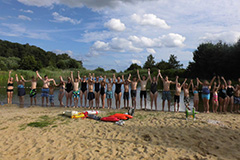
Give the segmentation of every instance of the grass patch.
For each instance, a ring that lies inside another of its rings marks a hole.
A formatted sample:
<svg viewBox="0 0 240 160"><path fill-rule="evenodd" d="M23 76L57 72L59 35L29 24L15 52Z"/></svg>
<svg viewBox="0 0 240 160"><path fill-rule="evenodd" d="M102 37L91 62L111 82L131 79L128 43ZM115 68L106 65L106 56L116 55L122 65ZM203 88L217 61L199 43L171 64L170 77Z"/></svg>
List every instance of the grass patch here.
<svg viewBox="0 0 240 160"><path fill-rule="evenodd" d="M1 128L0 129L0 130L4 130L8 128L8 126Z"/></svg>
<svg viewBox="0 0 240 160"><path fill-rule="evenodd" d="M50 118L49 116L45 115L44 116L40 116L38 121L29 123L28 122L27 126L34 127L42 128L45 127L52 125L56 119L54 118Z"/></svg>
<svg viewBox="0 0 240 160"><path fill-rule="evenodd" d="M19 130L22 131L26 129L27 125L25 124L23 124L18 127L20 127Z"/></svg>

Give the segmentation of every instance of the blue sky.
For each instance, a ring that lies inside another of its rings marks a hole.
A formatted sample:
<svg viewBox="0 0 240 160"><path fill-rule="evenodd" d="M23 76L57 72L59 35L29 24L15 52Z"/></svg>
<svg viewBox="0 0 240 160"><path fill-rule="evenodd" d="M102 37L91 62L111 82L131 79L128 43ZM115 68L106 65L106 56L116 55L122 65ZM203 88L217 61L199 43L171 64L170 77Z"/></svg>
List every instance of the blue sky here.
<svg viewBox="0 0 240 160"><path fill-rule="evenodd" d="M38 46L47 51L52 51L56 53L68 53L71 57L83 61L83 65L88 69L94 69L98 67L102 67L107 70L109 69L124 70L132 63L137 63L142 66L150 53L154 55L156 61L167 60L170 54L175 54L181 62L186 67L192 59L192 53L201 42L216 42L220 40L227 43L234 43L240 38L240 12L239 10L240 2L233 0L220 0L216 1L198 0L153 0L149 1L139 0L48 0L0 0L0 39L7 40L24 44L27 43Z"/></svg>

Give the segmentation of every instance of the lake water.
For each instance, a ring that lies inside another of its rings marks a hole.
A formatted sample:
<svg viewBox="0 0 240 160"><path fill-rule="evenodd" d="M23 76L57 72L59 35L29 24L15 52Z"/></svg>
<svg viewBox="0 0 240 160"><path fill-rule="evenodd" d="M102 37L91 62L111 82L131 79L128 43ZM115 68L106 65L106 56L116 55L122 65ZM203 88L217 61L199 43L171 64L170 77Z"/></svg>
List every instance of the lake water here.
<svg viewBox="0 0 240 160"><path fill-rule="evenodd" d="M0 88L0 100L1 104L6 104L7 102L6 88ZM157 105L157 110L162 110L162 91L160 91L158 92ZM24 105L25 106L27 107L30 106L30 100L29 93L30 89L28 88L26 88L25 102ZM54 93L54 102L56 107L59 107L58 94L59 92L57 88ZM19 104L19 99L17 95L17 89L15 86L13 100L13 104ZM140 87L138 87L137 90L137 99L136 97L137 105L137 109L140 109ZM41 105L41 88L38 88L37 91L37 105ZM182 91L180 98L180 111L185 111L185 107L183 101L183 93ZM151 107L150 96L149 92L147 92L147 109L150 109ZM174 104L173 99L174 95L174 91L171 92L172 97L171 102L171 111L175 110L174 109ZM112 103L112 107L115 108L115 99L113 95ZM123 96L123 94L122 94L121 101L121 107L125 106L124 105ZM191 96L190 107L191 109L193 105L193 96ZM168 109L167 104L167 100L165 103L165 108L163 108L167 111ZM66 101L66 97L64 95L63 102L65 106ZM107 105L107 99L105 99L105 108ZM131 107L131 98L130 96L129 103ZM113 87L113 91L115 91L115 84ZM122 85L122 93L125 91L124 90ZM78 104L80 107L80 98ZM100 101L100 108L101 106L101 99ZM155 107L153 104L153 109L155 109ZM83 105L84 103L84 97L83 99ZM144 100L143 103L144 105Z"/></svg>

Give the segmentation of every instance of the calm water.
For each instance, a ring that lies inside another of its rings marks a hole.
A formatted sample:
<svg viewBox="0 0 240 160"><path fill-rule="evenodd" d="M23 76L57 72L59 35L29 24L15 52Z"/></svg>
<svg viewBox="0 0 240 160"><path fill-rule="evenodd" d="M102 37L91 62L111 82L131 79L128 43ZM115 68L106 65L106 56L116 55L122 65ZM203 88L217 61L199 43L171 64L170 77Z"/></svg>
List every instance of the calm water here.
<svg viewBox="0 0 240 160"><path fill-rule="evenodd" d="M0 88L0 100L1 104L6 104L7 102L6 88ZM162 110L162 92L158 92L157 105L157 110ZM25 103L24 103L26 107L29 106L30 106L30 100L29 93L30 89L26 87ZM54 102L56 107L58 107L59 106L58 95L59 92L57 88L54 93ZM140 87L138 87L137 90L137 99L136 97L137 105L137 109L140 109ZM13 104L19 104L19 99L17 95L17 90L16 88L14 89ZM180 98L180 111L185 111L185 107L183 101L183 93L182 91ZM36 91L38 92L37 97L37 105L41 105L41 88L40 88ZM150 95L148 91L147 94L147 109L150 109L151 107L150 99ZM174 95L174 91L172 91L171 96L172 94L171 107L171 111L175 110L174 109L174 104L173 99ZM115 98L113 98L112 101L112 107L115 108ZM124 105L123 102L123 96L122 94L121 103L121 107L125 106ZM193 104L193 101L191 96L190 108L192 108ZM167 104L167 100L165 103L165 108L163 108L167 111L168 109ZM66 102L66 97L64 95L63 100L64 106ZM105 99L105 108L107 104L107 99ZM130 96L129 103L131 107L131 98ZM115 84L113 87L113 91L115 91ZM123 87L122 85L122 93L124 92ZM80 98L78 104L80 107ZM153 109L155 109L155 107L153 104ZM84 97L83 99L83 105L84 103ZM101 100L100 102L100 107L101 105ZM144 105L144 100L143 103ZM72 104L73 106L73 103ZM87 104L88 106L88 103Z"/></svg>

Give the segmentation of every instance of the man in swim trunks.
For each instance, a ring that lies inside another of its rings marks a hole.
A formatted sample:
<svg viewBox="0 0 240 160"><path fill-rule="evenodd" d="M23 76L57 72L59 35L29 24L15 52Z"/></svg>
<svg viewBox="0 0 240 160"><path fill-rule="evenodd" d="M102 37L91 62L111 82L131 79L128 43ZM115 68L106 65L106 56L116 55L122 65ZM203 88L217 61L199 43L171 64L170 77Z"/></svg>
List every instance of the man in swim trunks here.
<svg viewBox="0 0 240 160"><path fill-rule="evenodd" d="M89 76L89 78L87 82L88 84L88 95L89 105L90 109L93 109L93 100L95 99L95 95L93 91L93 85L95 81L94 80L94 72L92 77L90 73Z"/></svg>
<svg viewBox="0 0 240 160"><path fill-rule="evenodd" d="M166 99L168 102L168 111L170 111L170 103L171 99L170 86L171 84L175 84L176 83L168 80L168 76L165 76L165 80L162 76L160 72L160 77L163 82L163 86L162 101L162 111L164 111L165 101Z"/></svg>
<svg viewBox="0 0 240 160"><path fill-rule="evenodd" d="M131 92L132 104L132 108L133 106L135 110L136 108L136 101L137 87L138 81L136 77L135 78L134 76L132 81L130 81L131 85Z"/></svg>
<svg viewBox="0 0 240 160"><path fill-rule="evenodd" d="M42 94L41 93L42 99L42 107L44 104L44 96L46 99L46 106L48 106L48 102L49 90L49 83L55 79L48 79L48 76L46 75L45 74L44 79L42 78L38 72L39 71L36 71L37 77L41 80L43 81Z"/></svg>
<svg viewBox="0 0 240 160"><path fill-rule="evenodd" d="M180 99L181 89L185 84L185 83L187 80L186 78L183 83L182 82L182 86L178 81L179 77L177 75L176 77L176 88L174 98L174 112L176 112L176 103L177 105L177 112L179 112L180 103Z"/></svg>
<svg viewBox="0 0 240 160"><path fill-rule="evenodd" d="M54 107L54 92L55 86L57 86L56 82L55 81L54 79L53 84L50 84L49 87L49 99L51 107Z"/></svg>
<svg viewBox="0 0 240 160"><path fill-rule="evenodd" d="M71 78L73 86L73 92L72 92L74 100L74 107L73 108L77 107L75 108L79 107L78 106L79 90L79 84L80 80L79 71L78 72L78 78L77 76L74 80L73 77L73 73L71 70Z"/></svg>
<svg viewBox="0 0 240 160"><path fill-rule="evenodd" d="M130 108L129 107L129 88L130 80L129 80L131 75L130 73L128 79L125 79L124 84L124 93L123 97L124 101L124 109Z"/></svg>
<svg viewBox="0 0 240 160"><path fill-rule="evenodd" d="M189 86L186 82L183 87L184 95L184 101L185 107L189 110L190 110L189 105L190 105L190 101L189 90L191 86L191 85L193 82L193 81L192 79L190 83Z"/></svg>
<svg viewBox="0 0 240 160"><path fill-rule="evenodd" d="M33 103L33 98L36 106L36 94L37 94L36 90L38 78L35 78L33 75L31 80L25 80L23 76L21 76L22 80L25 82L31 82L30 98L31 107Z"/></svg>
<svg viewBox="0 0 240 160"><path fill-rule="evenodd" d="M147 80L145 75L142 76L142 80L139 73L139 70L137 70L138 77L138 81L139 80L141 85L140 98L140 105L142 110L142 97L144 97L144 101L145 109L146 111L146 109L147 99L146 101L147 96L146 89L147 83L149 79L149 74Z"/></svg>
<svg viewBox="0 0 240 160"><path fill-rule="evenodd" d="M18 91L19 101L19 105L20 107L24 107L24 98L25 94L26 94L24 85L25 85L24 81L23 80L19 80L18 77L17 73L16 75L16 79L18 86Z"/></svg>
<svg viewBox="0 0 240 160"><path fill-rule="evenodd" d="M234 90L234 99L235 113L239 113L240 98L240 85L237 84Z"/></svg>
<svg viewBox="0 0 240 160"><path fill-rule="evenodd" d="M107 90L106 94L107 102L108 109L111 109L112 103L113 94L112 90L113 84L110 77L109 79L108 77L108 82L106 82L107 86Z"/></svg>

